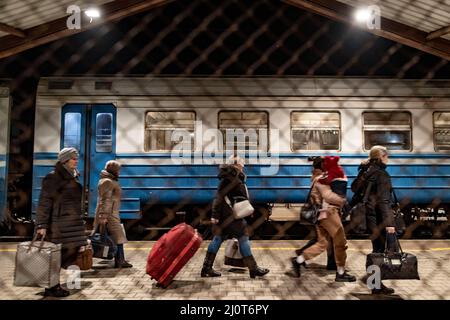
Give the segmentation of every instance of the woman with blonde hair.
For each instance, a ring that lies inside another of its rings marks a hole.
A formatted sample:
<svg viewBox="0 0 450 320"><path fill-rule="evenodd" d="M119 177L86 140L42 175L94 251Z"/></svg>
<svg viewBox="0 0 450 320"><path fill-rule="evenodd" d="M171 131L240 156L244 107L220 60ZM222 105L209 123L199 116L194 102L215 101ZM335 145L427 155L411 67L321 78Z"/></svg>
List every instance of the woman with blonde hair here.
<svg viewBox="0 0 450 320"><path fill-rule="evenodd" d="M392 193L392 184L390 175L386 170L389 157L387 147L376 145L369 150L369 158L361 163L355 186L352 185L352 190L355 192L354 199L362 199L366 190L370 187L366 213L367 227L371 235L373 253L384 253L387 245L388 250L394 252L398 250L397 245L395 223L392 207L391 195ZM372 294L390 294L394 293L394 289L386 287L381 282L381 288L372 289Z"/></svg>

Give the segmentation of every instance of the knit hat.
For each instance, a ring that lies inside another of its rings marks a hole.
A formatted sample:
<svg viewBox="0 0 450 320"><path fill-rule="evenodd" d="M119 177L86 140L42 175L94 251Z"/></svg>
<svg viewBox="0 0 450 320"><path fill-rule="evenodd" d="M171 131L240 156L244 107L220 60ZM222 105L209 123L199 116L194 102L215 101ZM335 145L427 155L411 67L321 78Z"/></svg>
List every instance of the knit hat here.
<svg viewBox="0 0 450 320"><path fill-rule="evenodd" d="M121 167L121 164L117 161L113 160L109 160L105 165L105 170L110 173L116 176L120 175L119 174L119 171Z"/></svg>
<svg viewBox="0 0 450 320"><path fill-rule="evenodd" d="M79 155L77 150L75 148L71 147L67 148L65 148L60 151L58 155L58 160L59 162L64 164L66 162L72 159L73 158L78 158Z"/></svg>

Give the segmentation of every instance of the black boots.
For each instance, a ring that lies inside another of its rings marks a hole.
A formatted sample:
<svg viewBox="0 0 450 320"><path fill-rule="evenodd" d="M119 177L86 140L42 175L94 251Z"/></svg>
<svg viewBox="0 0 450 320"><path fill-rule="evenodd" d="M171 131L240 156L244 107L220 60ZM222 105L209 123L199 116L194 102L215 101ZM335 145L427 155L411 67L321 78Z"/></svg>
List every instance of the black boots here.
<svg viewBox="0 0 450 320"><path fill-rule="evenodd" d="M249 268L250 277L253 278L254 278L257 276L261 277L267 274L270 270L265 268L259 268L253 256L249 256L247 257L243 257L244 264Z"/></svg>
<svg viewBox="0 0 450 320"><path fill-rule="evenodd" d="M201 272L201 277L220 277L221 275L221 273L216 271L213 269L213 265L216 255L215 253L207 252L205 258Z"/></svg>
<svg viewBox="0 0 450 320"><path fill-rule="evenodd" d="M381 288L379 289L372 289L372 294L383 294L387 295L392 294L396 291L394 289L387 287L382 283L381 284Z"/></svg>
<svg viewBox="0 0 450 320"><path fill-rule="evenodd" d="M297 262L297 257L292 257L291 259L292 269L292 273L294 277L299 278L301 275L301 266L304 266L306 269L306 264L305 262L301 263L301 264Z"/></svg>
<svg viewBox="0 0 450 320"><path fill-rule="evenodd" d="M129 268L133 267L132 264L131 264L125 260L123 244L119 244L121 245L117 245L117 252L115 258L115 264L114 268Z"/></svg>
<svg viewBox="0 0 450 320"><path fill-rule="evenodd" d="M70 295L70 292L67 290L62 288L60 284L48 289L46 287L44 294L45 297L66 297Z"/></svg>

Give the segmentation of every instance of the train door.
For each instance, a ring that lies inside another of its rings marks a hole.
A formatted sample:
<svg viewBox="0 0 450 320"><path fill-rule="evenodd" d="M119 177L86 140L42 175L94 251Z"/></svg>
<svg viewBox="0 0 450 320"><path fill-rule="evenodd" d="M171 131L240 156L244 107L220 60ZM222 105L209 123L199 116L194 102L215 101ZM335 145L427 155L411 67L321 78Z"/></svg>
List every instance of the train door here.
<svg viewBox="0 0 450 320"><path fill-rule="evenodd" d="M63 107L61 125L61 148L68 147L75 147L80 153L78 168L80 172L80 181L83 186L83 198L84 210L90 217L94 216L97 199L97 187L100 172L107 161L115 158L116 142L115 143L116 127L116 108L111 104L94 105L78 104L68 104Z"/></svg>

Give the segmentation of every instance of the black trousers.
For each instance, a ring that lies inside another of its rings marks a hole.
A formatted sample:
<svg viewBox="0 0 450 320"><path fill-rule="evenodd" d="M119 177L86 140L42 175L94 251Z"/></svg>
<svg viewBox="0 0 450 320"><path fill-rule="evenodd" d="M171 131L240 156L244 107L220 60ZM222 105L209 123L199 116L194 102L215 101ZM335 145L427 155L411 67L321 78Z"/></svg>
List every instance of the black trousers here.
<svg viewBox="0 0 450 320"><path fill-rule="evenodd" d="M79 252L79 247L71 247L65 248L63 247L61 251L61 267L65 269L66 269L70 266L75 264L77 258L78 250Z"/></svg>
<svg viewBox="0 0 450 320"><path fill-rule="evenodd" d="M367 227L371 235L370 238L372 243L373 253L382 253L386 251L386 249L391 252L398 252L399 250L396 234L388 234L386 231L381 214L373 210L366 216L367 220Z"/></svg>

